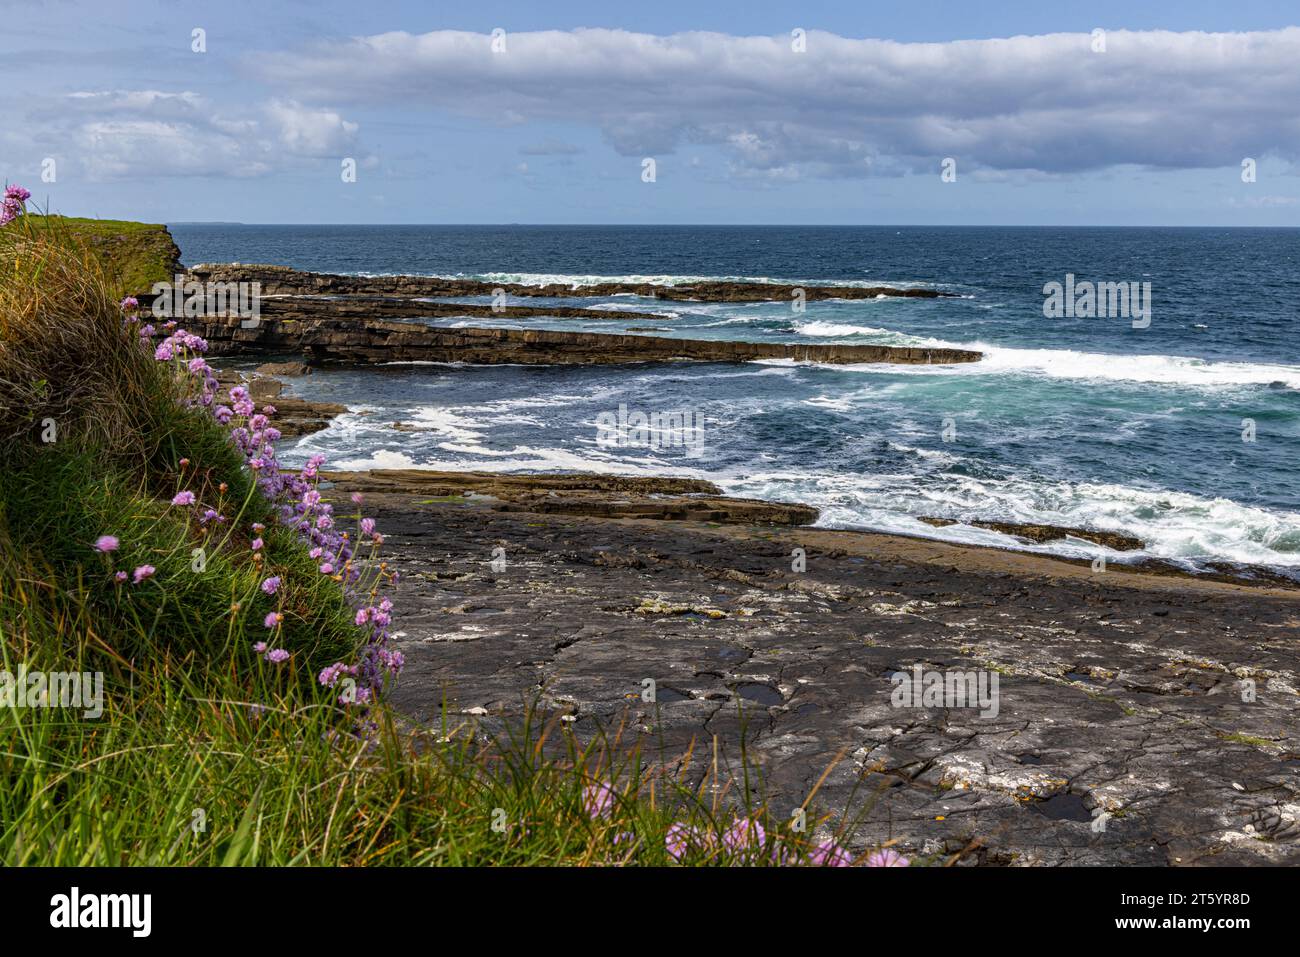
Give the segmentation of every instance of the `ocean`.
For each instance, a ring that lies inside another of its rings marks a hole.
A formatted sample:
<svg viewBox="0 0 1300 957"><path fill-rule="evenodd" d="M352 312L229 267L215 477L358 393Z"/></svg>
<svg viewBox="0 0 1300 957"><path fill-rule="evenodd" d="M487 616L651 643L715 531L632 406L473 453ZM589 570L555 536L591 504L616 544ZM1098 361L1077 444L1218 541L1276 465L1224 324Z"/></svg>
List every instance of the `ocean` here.
<svg viewBox="0 0 1300 957"><path fill-rule="evenodd" d="M1048 524L1122 532L1148 543L1139 557L1160 557L1194 569L1210 562L1249 563L1300 573L1300 229L1189 228L421 226L263 226L172 225L186 265L207 262L275 263L328 273L453 275L497 282L581 284L618 279L672 283L717 279L934 288L953 298L845 300L749 304L672 302L626 297L562 300L562 304L670 313L673 320L424 320L436 325L497 326L778 342L954 346L982 351L983 362L953 366L833 365L782 361L536 367L432 365L323 370L292 384L303 397L344 403L352 410L327 429L280 450L286 463L324 452L333 467L595 472L708 478L731 494L816 505L824 527L869 529L996 546L1016 544L1000 533L959 524L933 528L921 517ZM1150 319L1044 316L1044 285L1073 282L1150 284ZM610 444L596 425L621 409L624 415L682 413L699 426L698 443ZM1089 543L1067 541L1027 547L1075 557L1121 557Z"/></svg>

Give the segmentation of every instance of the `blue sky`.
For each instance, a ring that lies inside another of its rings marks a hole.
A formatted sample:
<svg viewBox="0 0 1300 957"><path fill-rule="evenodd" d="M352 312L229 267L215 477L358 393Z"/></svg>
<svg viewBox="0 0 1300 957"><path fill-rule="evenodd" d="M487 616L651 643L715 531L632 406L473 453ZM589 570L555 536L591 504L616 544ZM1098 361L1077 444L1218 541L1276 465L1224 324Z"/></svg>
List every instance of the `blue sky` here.
<svg viewBox="0 0 1300 957"><path fill-rule="evenodd" d="M0 36L0 173L61 213L167 221L418 223L788 223L1300 225L1300 8L1283 2L973 2L713 3L432 3L335 0L201 3L140 0L0 0L6 29ZM346 159L356 162L355 183L340 176ZM1254 160L1254 182L1243 182L1242 162ZM204 30L205 52L193 51L195 28Z"/></svg>

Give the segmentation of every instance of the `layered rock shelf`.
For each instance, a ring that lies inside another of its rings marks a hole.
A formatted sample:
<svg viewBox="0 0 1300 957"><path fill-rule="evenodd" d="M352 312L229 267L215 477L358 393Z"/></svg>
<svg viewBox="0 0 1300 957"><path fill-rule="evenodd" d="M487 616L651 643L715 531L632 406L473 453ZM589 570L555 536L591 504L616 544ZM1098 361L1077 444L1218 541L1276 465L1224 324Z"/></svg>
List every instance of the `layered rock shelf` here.
<svg viewBox="0 0 1300 957"><path fill-rule="evenodd" d="M627 282L610 282L582 285L555 283L540 285L489 282L478 280L404 275L384 276L352 276L307 272L273 264L200 264L191 268L189 277L201 282L260 282L263 295L371 295L425 297L493 296L499 290L514 297L606 297L625 294L665 300L724 302L790 301L801 290L805 300L848 299L873 299L881 297L932 298L950 297L955 294L924 288L903 288L887 286L827 286L758 282L714 281L675 285Z"/></svg>
<svg viewBox="0 0 1300 957"><path fill-rule="evenodd" d="M729 524L795 526L813 523L819 515L818 509L803 505L724 496L718 486L703 480L663 477L632 477L593 474L533 475L400 469L324 474L322 478L352 490L362 491L381 504L391 496L415 498L428 503L438 502L487 504L494 511L707 522Z"/></svg>
<svg viewBox="0 0 1300 957"><path fill-rule="evenodd" d="M268 320L289 321L315 321L323 319L415 319L457 317L469 317L503 319L554 318L594 321L645 320L670 321L674 316L631 310L598 309L550 305L546 307L506 305L497 306L457 302L444 302L393 296L351 296L345 297L293 295L276 298L264 297L261 303L261 317Z"/></svg>
<svg viewBox="0 0 1300 957"><path fill-rule="evenodd" d="M346 319L324 319L310 322L263 319L247 326L238 317L221 317L187 322L187 327L208 339L211 355L274 355L299 354L313 362L376 363L414 361L483 364L592 364L682 360L740 362L761 359L784 359L830 363L882 363L931 364L979 361L981 353L965 350L864 345L780 344L539 330L480 328L440 328L417 323Z"/></svg>

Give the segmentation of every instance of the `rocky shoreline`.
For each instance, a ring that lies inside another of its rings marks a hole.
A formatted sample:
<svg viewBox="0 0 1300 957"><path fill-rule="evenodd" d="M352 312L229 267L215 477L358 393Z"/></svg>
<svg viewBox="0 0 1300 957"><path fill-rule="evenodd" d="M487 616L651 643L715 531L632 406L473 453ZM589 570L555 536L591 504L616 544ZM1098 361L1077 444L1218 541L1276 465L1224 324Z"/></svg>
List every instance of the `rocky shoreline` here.
<svg viewBox="0 0 1300 957"><path fill-rule="evenodd" d="M639 282L609 282L579 285L554 283L538 285L405 275L381 276L351 276L310 272L273 264L198 264L189 270L190 278L200 282L259 282L264 296L347 296L370 295L409 297L457 297L505 295L531 298L636 296L674 301L734 302L790 301L801 293L806 302L831 299L920 298L945 298L955 294L930 289L883 286L826 286L736 281L711 281L670 285Z"/></svg>
<svg viewBox="0 0 1300 957"><path fill-rule="evenodd" d="M718 486L705 480L668 477L639 477L586 473L559 474L437 471L417 468L333 473L333 477L355 489L399 496L490 501L494 510L583 515L591 517L633 517L792 526L815 524L820 510L807 505L726 496ZM336 416L349 410L342 404L304 400L287 393L285 380L311 374L313 367L301 361L271 362L241 371L228 368L217 371L223 386L246 385L256 402L275 404L277 426L286 437L295 438L325 429ZM1070 541L1093 544L1118 553L1139 551L1146 546L1142 539L1114 532L1063 526L921 516L919 521L938 528L958 524L996 531L1028 544ZM1300 587L1293 579L1260 567L1210 563L1197 575L1172 562L1148 559L1117 566L1117 570L1211 581L1262 584L1289 589ZM391 426L399 432L418 428L407 423L395 422ZM1088 560L1059 558L1055 560L1089 566Z"/></svg>
<svg viewBox="0 0 1300 957"><path fill-rule="evenodd" d="M891 841L908 854L990 865L1300 863L1300 745L1294 738L1300 643L1300 591L1157 575L1111 565L1105 572L1044 556L882 535L746 521L744 512L706 522L668 507L650 516L600 511L608 501L667 501L711 493L689 480L349 473L331 475L330 497L362 490L386 533L386 560L401 571L399 641L408 665L392 699L416 723L468 722L487 733L512 723L532 701L581 743L618 727L640 744L651 771L701 783L714 756L738 779L741 742L760 775L750 796L784 817L816 788L813 806L838 820L857 817L853 847ZM895 706L895 677L916 667L997 674L1001 700L996 716L961 708ZM643 701L646 678L655 681L655 701Z"/></svg>
<svg viewBox="0 0 1300 957"><path fill-rule="evenodd" d="M300 357L312 363L459 362L474 364L595 364L679 361L741 362L770 359L831 363L887 363L920 364L976 362L982 353L963 349L700 340L671 337L526 329L437 327L424 320L444 318L635 320L668 324L673 317L646 311L594 309L566 305L522 306L496 301L502 295L536 299L634 295L658 299L721 302L779 301L800 294L806 299L905 297L931 298L947 294L932 290L883 287L802 287L750 282L713 282L676 286L630 283L606 283L576 287L554 285L534 286L412 276L363 277L311 273L278 266L231 264L193 266L185 281L219 284L260 283L259 315L252 317L225 312L186 317L187 327L209 341L211 355ZM493 305L437 301L468 296L493 296Z"/></svg>
<svg viewBox="0 0 1300 957"><path fill-rule="evenodd" d="M1085 562L889 535L810 528L815 508L728 498L706 480L595 475L532 475L396 470L326 474L325 494L341 504L360 491L385 534L385 560L402 574L398 644L408 664L391 700L415 725L466 724L481 734L499 733L533 706L579 744L622 729L626 745L639 744L649 771L704 785L715 755L738 801L741 747L756 774L750 797L783 816L816 791L810 806L830 825L856 820L849 843L855 850L888 841L912 857L979 865L1300 863L1300 744L1293 739L1295 707L1300 703L1300 590L1112 564L1100 572ZM917 669L998 676L997 714L947 707L896 706L896 677ZM274 375L310 372L298 366L269 366L239 378L311 429L323 427L336 408L296 407ZM1043 526L1021 529L1028 542L1087 532ZM1100 542L1111 548L1137 543L1119 536ZM654 701L643 701L646 678L654 682Z"/></svg>
<svg viewBox="0 0 1300 957"><path fill-rule="evenodd" d="M211 356L301 356L311 363L378 364L396 362L421 362L482 364L595 364L679 361L742 362L769 359L833 363L886 363L923 364L979 361L981 354L964 350L853 345L808 345L684 339L667 337L493 328L440 328L412 322L389 322L365 319L322 319L311 322L260 320L251 325L237 317L213 317L186 323L188 328L208 341Z"/></svg>

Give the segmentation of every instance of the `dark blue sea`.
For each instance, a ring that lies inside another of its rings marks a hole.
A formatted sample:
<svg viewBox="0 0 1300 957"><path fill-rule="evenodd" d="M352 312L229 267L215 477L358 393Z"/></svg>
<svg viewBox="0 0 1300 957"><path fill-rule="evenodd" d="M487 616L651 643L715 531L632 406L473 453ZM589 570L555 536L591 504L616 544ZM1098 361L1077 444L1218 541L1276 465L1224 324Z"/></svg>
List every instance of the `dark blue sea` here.
<svg viewBox="0 0 1300 957"><path fill-rule="evenodd" d="M952 345L983 351L983 362L941 367L839 366L783 361L590 367L477 367L413 364L320 372L295 383L301 395L343 402L354 411L281 455L289 461L323 451L336 467L608 472L696 476L713 480L730 493L817 505L825 526L878 529L959 541L1009 546L1010 538L962 524L933 528L920 517L1031 522L1117 531L1143 538L1149 554L1193 565L1219 560L1300 569L1300 230L1191 228L327 226L173 225L185 262L275 263L327 272L459 276L506 282L574 284L633 278L668 283L720 278L819 284L921 286L957 294L949 299L820 300L799 313L791 303L739 304L664 302L625 296L570 304L672 313L670 322L440 319L436 325L493 325L780 342ZM1044 286L1077 282L1150 283L1150 322L1125 316L1046 318ZM631 412L689 412L702 429L697 445L614 446L598 441L597 418L622 406ZM1092 557L1105 550L1083 542L1038 546L1045 551ZM420 431L395 430L393 422L413 423Z"/></svg>

